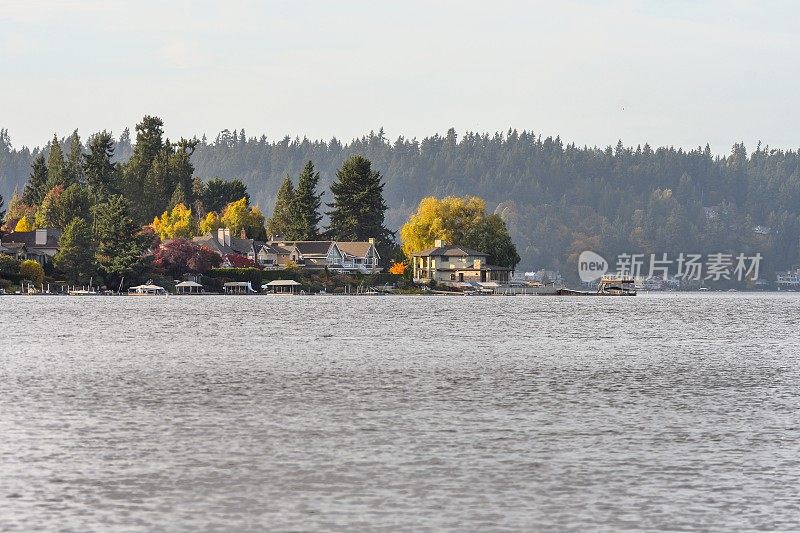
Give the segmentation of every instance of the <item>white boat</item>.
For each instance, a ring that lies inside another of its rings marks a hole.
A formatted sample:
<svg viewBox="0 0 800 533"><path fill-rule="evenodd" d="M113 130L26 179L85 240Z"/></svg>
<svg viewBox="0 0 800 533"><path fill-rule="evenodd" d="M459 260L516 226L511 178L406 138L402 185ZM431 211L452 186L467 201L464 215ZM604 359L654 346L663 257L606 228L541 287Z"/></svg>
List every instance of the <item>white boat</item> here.
<svg viewBox="0 0 800 533"><path fill-rule="evenodd" d="M144 285L134 286L129 288L128 295L139 296L150 296L169 295L164 287L158 286L151 283L143 284Z"/></svg>
<svg viewBox="0 0 800 533"><path fill-rule="evenodd" d="M635 283L635 279L629 276L611 275L605 275L600 280L597 291L597 295L618 296L636 296L637 293Z"/></svg>
<svg viewBox="0 0 800 533"><path fill-rule="evenodd" d="M95 296L99 294L96 290L89 288L91 289L79 289L67 291L69 296Z"/></svg>

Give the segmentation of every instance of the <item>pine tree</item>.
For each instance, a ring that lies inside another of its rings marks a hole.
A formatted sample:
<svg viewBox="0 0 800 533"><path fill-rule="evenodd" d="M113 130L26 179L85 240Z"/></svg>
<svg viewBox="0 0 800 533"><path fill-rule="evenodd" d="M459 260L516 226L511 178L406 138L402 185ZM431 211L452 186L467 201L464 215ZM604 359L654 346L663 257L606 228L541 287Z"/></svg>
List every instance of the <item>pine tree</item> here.
<svg viewBox="0 0 800 533"><path fill-rule="evenodd" d="M77 128L70 137L70 142L69 153L65 165L65 187L75 183L82 184L84 180L83 159L83 148Z"/></svg>
<svg viewBox="0 0 800 533"><path fill-rule="evenodd" d="M330 186L335 200L327 205L333 209L328 214L331 220L327 231L332 239L344 241L364 241L374 237L382 257L388 257L388 251L393 242L394 234L384 226L385 213L388 208L383 197L384 184L380 173L371 169L371 162L362 156L353 156L344 162L337 172L337 180Z"/></svg>
<svg viewBox="0 0 800 533"><path fill-rule="evenodd" d="M4 199L1 193L0 195L0 229L3 226L6 212L4 208Z"/></svg>
<svg viewBox="0 0 800 533"><path fill-rule="evenodd" d="M65 173L66 175L65 164L63 154L57 135L55 133L51 143L49 156L47 162L48 180L46 189L48 190L58 185L68 186L65 182Z"/></svg>
<svg viewBox="0 0 800 533"><path fill-rule="evenodd" d="M187 195L184 188L183 184L179 183L175 188L170 200L169 204L168 209L171 210L178 204L190 205L187 199Z"/></svg>
<svg viewBox="0 0 800 533"><path fill-rule="evenodd" d="M86 181L94 196L104 198L115 189L114 179L116 171L116 164L112 162L114 155L114 142L111 133L104 130L90 137L88 143L88 152L84 157L83 167Z"/></svg>
<svg viewBox="0 0 800 533"><path fill-rule="evenodd" d="M319 172L315 172L312 161L308 161L300 175L289 210L289 220L285 238L291 240L316 240L319 236L318 225L322 217L319 212L322 194L317 194L316 190L320 177Z"/></svg>
<svg viewBox="0 0 800 533"><path fill-rule="evenodd" d="M150 174L154 161L159 155L164 147L163 132L163 122L159 117L146 116L136 126L136 143L131 156L124 168L122 190L126 198L134 200L134 219L142 224L164 209L169 198L164 198L165 192L161 190L151 190L151 183L158 181L158 177ZM150 205L159 199L164 205ZM144 198L146 191L149 198Z"/></svg>
<svg viewBox="0 0 800 533"><path fill-rule="evenodd" d="M94 273L94 256L95 252L91 229L86 221L80 218L74 218L66 227L59 242L59 250L53 260L53 266L65 275L69 283L86 283Z"/></svg>
<svg viewBox="0 0 800 533"><path fill-rule="evenodd" d="M113 195L106 202L99 204L93 208L94 221L94 235L97 243L96 260L100 271L109 286L116 286L122 278L134 274L141 266L141 254L147 247L147 242L141 236L137 235L139 228L132 218L130 204L125 198L119 195Z"/></svg>
<svg viewBox="0 0 800 533"><path fill-rule="evenodd" d="M39 154L34 160L32 166L32 170L22 196L22 201L28 205L39 205L43 200L48 190L48 170L43 152Z"/></svg>
<svg viewBox="0 0 800 533"><path fill-rule="evenodd" d="M272 217L268 220L267 229L271 237L281 236L285 236L290 223L290 211L294 196L294 190L291 178L287 176L278 191Z"/></svg>

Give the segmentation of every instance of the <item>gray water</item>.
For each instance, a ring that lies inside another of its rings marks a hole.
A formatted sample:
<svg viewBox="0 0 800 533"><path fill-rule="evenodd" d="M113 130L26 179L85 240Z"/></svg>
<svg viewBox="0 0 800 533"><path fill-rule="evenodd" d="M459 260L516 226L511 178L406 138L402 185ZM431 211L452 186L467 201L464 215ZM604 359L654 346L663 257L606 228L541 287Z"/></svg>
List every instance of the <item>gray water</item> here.
<svg viewBox="0 0 800 533"><path fill-rule="evenodd" d="M800 295L669 295L630 298L240 297L103 298L0 297L0 530L587 530L798 530L800 515Z"/></svg>

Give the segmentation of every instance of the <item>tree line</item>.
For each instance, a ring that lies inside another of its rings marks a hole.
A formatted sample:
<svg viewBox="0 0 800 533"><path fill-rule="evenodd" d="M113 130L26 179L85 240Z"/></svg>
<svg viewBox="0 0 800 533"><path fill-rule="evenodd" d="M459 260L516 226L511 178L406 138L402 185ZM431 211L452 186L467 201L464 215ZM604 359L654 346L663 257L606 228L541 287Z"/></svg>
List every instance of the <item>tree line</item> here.
<svg viewBox="0 0 800 533"><path fill-rule="evenodd" d="M574 269L574 257L583 249L592 249L610 257L619 253L731 252L763 253L765 271L789 268L800 261L800 159L796 150L777 150L760 144L750 153L743 144L735 144L728 155L714 157L709 146L687 150L670 147L625 146L622 142L603 148L566 144L558 137L545 137L526 131L511 130L496 134L467 133L460 137L453 131L420 139L387 139L382 130L345 143L335 139L320 141L285 137L277 141L249 136L242 130L231 129L209 139L204 136L191 146L191 160L197 174L242 181L255 204L272 207L288 175L298 176L312 160L320 188L329 188L344 160L359 153L383 173L386 227L396 231L415 210L421 198L473 195L486 199L487 209L505 220L524 267ZM6 197L25 180L14 173L30 164L36 151L11 150L7 134L0 134L0 180L5 179ZM116 148L134 156L137 146L123 132Z"/></svg>
<svg viewBox="0 0 800 533"><path fill-rule="evenodd" d="M246 185L240 179L224 180L217 177L205 182L195 174L192 156L199 141L183 139L173 143L163 136L163 122L157 117L145 116L136 127L136 138L127 161L115 160L116 143L109 132L103 131L91 136L84 147L76 130L69 138L66 153L56 135L48 148L35 154L21 194L17 188L6 210L0 195L0 225L6 231L30 231L36 228L55 228L63 231L58 252L52 266L72 283L98 277L111 286L125 277L139 278L166 264L174 274L188 265L177 265L178 258L188 263L216 266L188 240L195 235L210 233L221 227L257 240L267 240L265 218L259 208L251 204ZM269 227L288 240L310 240L324 238L339 240L365 240L372 237L381 251L388 256L394 247L394 233L385 228L384 219L387 206L383 198L383 178L364 157L354 156L343 163L331 188L330 223L322 229L320 209L322 193L317 193L319 174L309 160L299 176L297 189L293 188L291 178L286 177L283 201L274 210ZM166 247L158 245L161 240L184 241Z"/></svg>

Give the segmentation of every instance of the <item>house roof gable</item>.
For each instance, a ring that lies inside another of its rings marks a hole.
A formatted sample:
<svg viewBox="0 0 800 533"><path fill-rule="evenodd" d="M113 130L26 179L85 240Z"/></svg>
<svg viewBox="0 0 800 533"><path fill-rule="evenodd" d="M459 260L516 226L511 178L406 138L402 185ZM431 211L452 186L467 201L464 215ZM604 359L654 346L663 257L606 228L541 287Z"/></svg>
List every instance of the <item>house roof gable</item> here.
<svg viewBox="0 0 800 533"><path fill-rule="evenodd" d="M488 257L488 254L461 246L451 245L446 245L444 246L436 247L411 254L416 257L450 256L457 257L465 257L469 256L482 257Z"/></svg>

